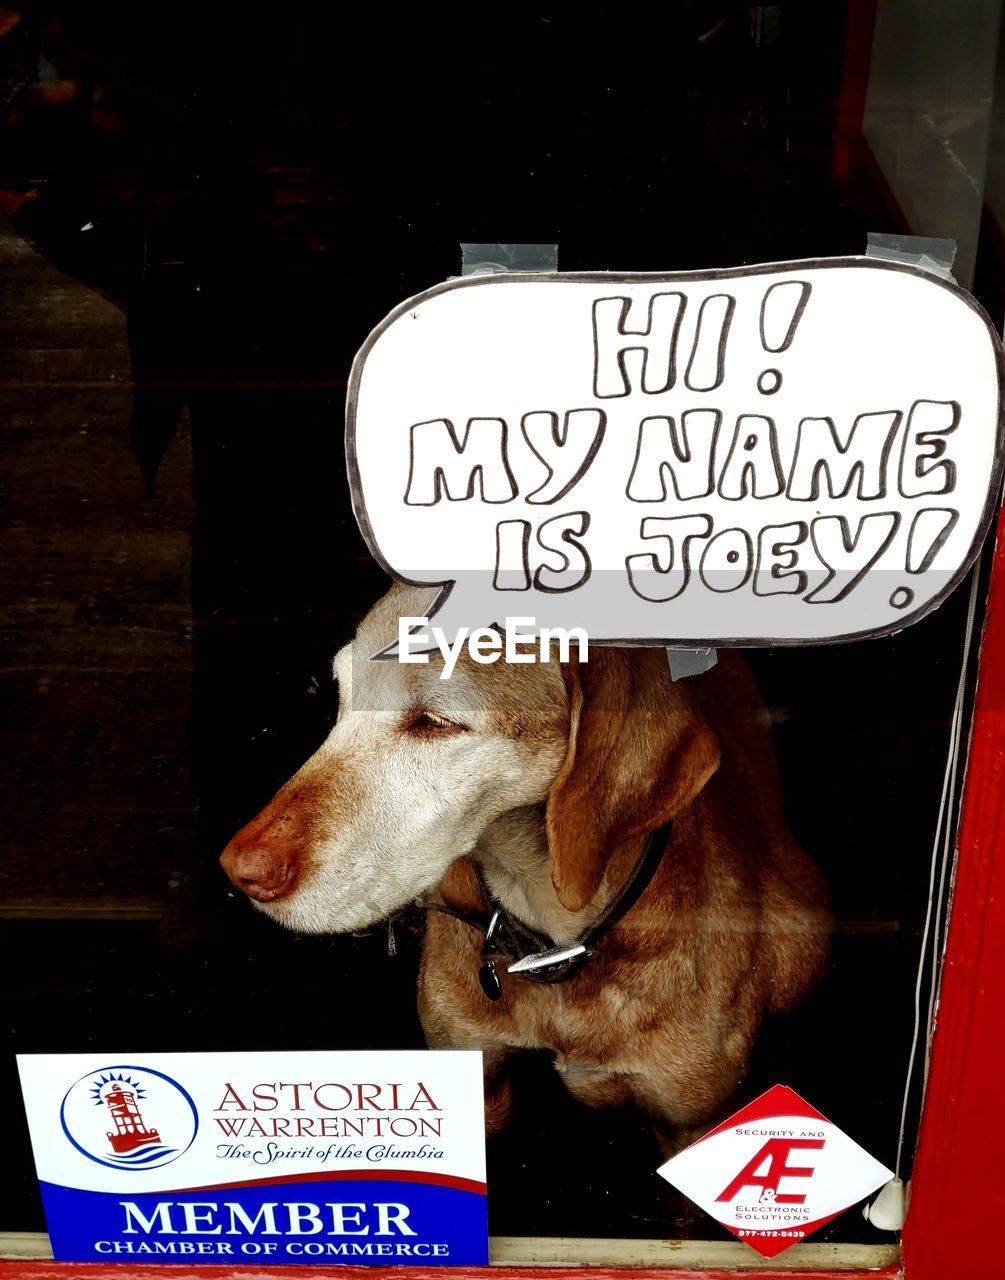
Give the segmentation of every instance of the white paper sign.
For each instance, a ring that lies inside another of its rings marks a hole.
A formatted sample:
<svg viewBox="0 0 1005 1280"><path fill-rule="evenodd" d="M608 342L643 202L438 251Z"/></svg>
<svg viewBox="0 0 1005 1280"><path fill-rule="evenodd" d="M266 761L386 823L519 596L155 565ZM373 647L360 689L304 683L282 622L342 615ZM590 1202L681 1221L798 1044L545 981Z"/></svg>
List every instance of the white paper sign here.
<svg viewBox="0 0 1005 1280"><path fill-rule="evenodd" d="M480 1052L401 1052L67 1055L19 1056L18 1061L36 1165L54 1254L59 1261L187 1261L355 1262L382 1265L467 1265L487 1263L482 1065Z"/></svg>
<svg viewBox="0 0 1005 1280"><path fill-rule="evenodd" d="M348 405L347 454L356 516L375 556L399 580L442 586L434 623L446 634L528 616L542 626L584 627L593 642L692 645L827 642L896 631L933 609L958 582L978 551L997 499L1001 473L1000 342L985 313L956 285L902 264L853 257L679 275L572 274L496 276L449 281L402 305L369 337L354 366Z"/></svg>

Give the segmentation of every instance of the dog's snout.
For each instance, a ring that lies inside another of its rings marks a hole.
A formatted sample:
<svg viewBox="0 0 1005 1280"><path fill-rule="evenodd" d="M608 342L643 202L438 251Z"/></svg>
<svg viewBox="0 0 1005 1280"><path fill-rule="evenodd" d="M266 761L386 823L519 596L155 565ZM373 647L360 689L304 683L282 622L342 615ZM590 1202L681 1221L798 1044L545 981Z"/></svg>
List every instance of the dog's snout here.
<svg viewBox="0 0 1005 1280"><path fill-rule="evenodd" d="M220 860L224 870L236 887L256 901L268 902L280 897L293 887L298 869L299 855L298 844L291 829L290 815L284 812L277 813L270 805L265 811L235 835L222 854Z"/></svg>
<svg viewBox="0 0 1005 1280"><path fill-rule="evenodd" d="M295 870L295 860L276 851L265 848L242 848L235 841L228 845L221 856L221 864L232 882L248 896L259 902L269 902L279 897L291 886Z"/></svg>

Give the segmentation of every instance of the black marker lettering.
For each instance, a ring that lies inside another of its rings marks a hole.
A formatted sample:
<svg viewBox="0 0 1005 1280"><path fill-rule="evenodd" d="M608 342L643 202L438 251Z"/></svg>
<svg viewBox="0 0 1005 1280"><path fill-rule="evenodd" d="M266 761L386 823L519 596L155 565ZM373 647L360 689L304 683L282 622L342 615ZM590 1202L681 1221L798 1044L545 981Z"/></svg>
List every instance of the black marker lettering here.
<svg viewBox="0 0 1005 1280"><path fill-rule="evenodd" d="M518 494L507 456L507 429L505 421L499 418L470 418L463 439L459 441L451 422L445 418L414 424L410 433L409 473L404 502L409 505L435 505L445 495L451 501L467 500L474 496L477 479L480 483L482 501L501 504L512 500Z"/></svg>

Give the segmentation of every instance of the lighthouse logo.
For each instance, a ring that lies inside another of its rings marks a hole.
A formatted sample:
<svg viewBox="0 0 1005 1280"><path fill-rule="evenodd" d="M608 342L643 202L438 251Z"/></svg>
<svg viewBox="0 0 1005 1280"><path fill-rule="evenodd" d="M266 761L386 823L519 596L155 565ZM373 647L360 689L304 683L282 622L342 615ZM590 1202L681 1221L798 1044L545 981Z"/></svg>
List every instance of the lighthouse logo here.
<svg viewBox="0 0 1005 1280"><path fill-rule="evenodd" d="M100 1068L80 1078L66 1093L60 1111L61 1126L68 1140L83 1156L107 1167L121 1169L156 1169L179 1158L191 1145L198 1129L198 1115L193 1100L181 1084L159 1071L136 1065L118 1064Z"/></svg>

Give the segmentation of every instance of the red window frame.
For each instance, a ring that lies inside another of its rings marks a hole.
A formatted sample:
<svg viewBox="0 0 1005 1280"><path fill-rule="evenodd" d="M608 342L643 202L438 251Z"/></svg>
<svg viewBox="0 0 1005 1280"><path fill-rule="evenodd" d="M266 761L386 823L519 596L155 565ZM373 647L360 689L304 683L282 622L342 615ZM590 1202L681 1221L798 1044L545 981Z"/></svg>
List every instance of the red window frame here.
<svg viewBox="0 0 1005 1280"><path fill-rule="evenodd" d="M996 1227L1005 1213L997 1135L1005 1129L1005 1093L1000 1066L1005 1055L1005 771L1005 507L999 513L979 661L970 748L966 767L939 1002L902 1243L902 1264L860 1271L825 1269L730 1269L521 1267L407 1269L408 1280L627 1280L643 1275L654 1280L754 1280L872 1280L891 1276L910 1280L949 1280L957 1275L989 1280L1003 1272ZM877 0L849 0L842 82L834 140L834 177L845 182L858 156L867 163L895 221L911 231L891 191L863 145L862 130ZM300 1280L323 1274L350 1280L377 1280L384 1268L344 1266L240 1267L61 1263L0 1258L0 1280L66 1280L69 1276L98 1280L188 1280L193 1276L229 1280L253 1276Z"/></svg>
<svg viewBox="0 0 1005 1280"><path fill-rule="evenodd" d="M407 1280L413 1280L658 1280L881 1280L884 1276L911 1280L989 1280L1003 1273L997 1227L1005 1214L999 1136L1005 1129L1005 1086L1001 1077L1005 1052L1005 560L1005 508L999 514L979 662L970 747L966 767L939 1002L902 1244L902 1264L860 1271L826 1269L711 1269L580 1267L407 1268ZM282 1280L308 1280L326 1274L344 1280L377 1280L386 1270L367 1266L229 1266L56 1263L52 1261L0 1258L0 1280L188 1280L248 1280L252 1276ZM877 0L850 0L842 91L835 136L835 177L846 178L860 137ZM890 209L899 215L892 193L888 192Z"/></svg>

